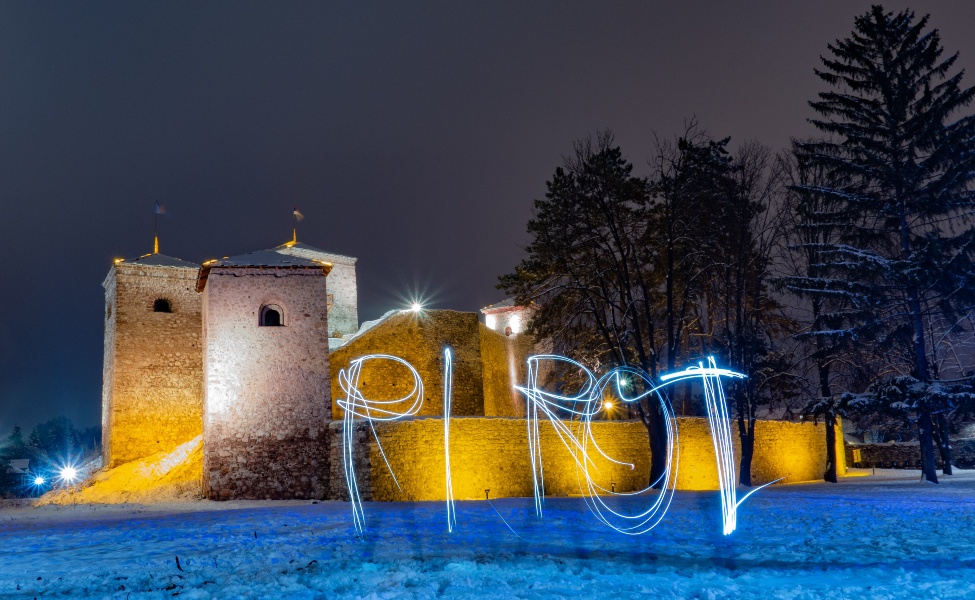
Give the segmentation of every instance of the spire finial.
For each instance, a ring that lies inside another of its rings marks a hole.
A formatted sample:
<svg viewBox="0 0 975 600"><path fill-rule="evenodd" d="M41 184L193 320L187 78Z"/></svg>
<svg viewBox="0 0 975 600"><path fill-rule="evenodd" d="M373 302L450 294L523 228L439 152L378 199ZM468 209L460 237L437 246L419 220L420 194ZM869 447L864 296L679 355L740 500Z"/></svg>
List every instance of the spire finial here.
<svg viewBox="0 0 975 600"><path fill-rule="evenodd" d="M158 224L158 217L165 214L165 208L158 201L155 201L154 211L153 234L154 239L153 254L159 254Z"/></svg>

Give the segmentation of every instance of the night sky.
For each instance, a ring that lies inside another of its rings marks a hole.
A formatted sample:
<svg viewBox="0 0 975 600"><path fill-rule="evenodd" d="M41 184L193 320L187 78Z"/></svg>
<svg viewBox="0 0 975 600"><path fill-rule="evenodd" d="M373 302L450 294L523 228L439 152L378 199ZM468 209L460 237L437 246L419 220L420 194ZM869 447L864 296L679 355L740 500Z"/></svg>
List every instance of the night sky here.
<svg viewBox="0 0 975 600"><path fill-rule="evenodd" d="M372 319L419 293L431 307L472 311L500 299L496 278L518 262L532 203L575 139L610 127L630 159L641 169L650 155L653 133L672 137L692 115L713 134L785 148L790 137L810 134L808 101L824 88L812 73L828 42L847 35L870 2L820 0L813 2L697 2L689 3L527 2L357 3L287 2L2 2L0 11L0 436L16 422L27 428L61 413L83 426L99 422L102 354L103 280L114 257L133 257L151 251L154 201L169 208L160 224L161 252L194 261L270 247L290 240L292 204L307 216L299 227L299 241L358 258L360 320ZM975 65L975 2L961 0L913 5L920 14L929 11L948 51L960 50L962 67Z"/></svg>

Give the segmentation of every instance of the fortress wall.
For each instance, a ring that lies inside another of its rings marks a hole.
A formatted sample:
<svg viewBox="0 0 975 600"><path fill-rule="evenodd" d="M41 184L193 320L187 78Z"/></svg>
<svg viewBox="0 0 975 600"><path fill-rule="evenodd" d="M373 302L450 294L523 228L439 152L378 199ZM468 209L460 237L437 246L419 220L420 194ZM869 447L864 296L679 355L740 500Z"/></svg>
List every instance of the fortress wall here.
<svg viewBox="0 0 975 600"><path fill-rule="evenodd" d="M106 466L112 466L172 449L202 433L202 385L201 300L195 289L196 270L191 268L162 267L122 263L113 267L105 281L106 299L106 317L103 377L103 451ZM169 299L173 308L171 313L153 312L153 302L159 298Z"/></svg>
<svg viewBox="0 0 975 600"><path fill-rule="evenodd" d="M445 496L445 476L443 419L423 418L376 425L376 431L400 487L395 484L366 423L356 423L354 453L359 490L364 500L395 501L444 500ZM450 422L450 447L455 499L484 499L484 490L489 488L491 497L532 496L533 488L525 419L459 418ZM766 421L758 424L753 474L756 485L782 477L786 483L821 480L825 467L825 429L823 424ZM607 454L620 461L633 463L633 469L594 456L596 484L620 492L638 490L648 483L649 469L647 432L641 423L634 421L610 421L593 423L594 439ZM706 418L678 418L680 452L675 487L682 490L716 490L718 486L713 447ZM554 497L580 494L575 463L549 423L542 423L540 429L546 494ZM333 477L330 498L347 499L341 459L341 422L331 423Z"/></svg>
<svg viewBox="0 0 975 600"><path fill-rule="evenodd" d="M355 265L333 262L333 266L328 276L328 289L333 298L333 306L328 310L329 333L335 337L352 334L357 331L359 325L357 307L357 285Z"/></svg>
<svg viewBox="0 0 975 600"><path fill-rule="evenodd" d="M352 360L371 354L386 354L402 358L411 364L421 376L424 387L424 401L419 415L443 415L444 347L450 346L453 353L453 415L484 415L484 395L481 360L480 325L475 314L443 310L417 312L403 311L378 324L331 353L332 376L331 385L333 419L341 420L344 413L337 404L337 400L344 397L338 378L339 371L347 368ZM401 397L412 389L413 379L406 367L389 360L375 360L364 363L359 382L359 389L367 399L386 400ZM408 403L393 408L406 410Z"/></svg>
<svg viewBox="0 0 975 600"><path fill-rule="evenodd" d="M332 296L333 303L328 312L329 334L334 337L355 333L358 328L356 262L356 258L320 251L299 245L290 246L286 245L274 249L279 253L328 262L332 263L332 269L328 276L328 294Z"/></svg>
<svg viewBox="0 0 975 600"><path fill-rule="evenodd" d="M526 380L526 360L535 349L530 337L525 335L513 335L507 337L480 324L481 354L483 361L484 403L484 416L495 417L525 417L525 397L513 387L517 384L523 384Z"/></svg>
<svg viewBox="0 0 975 600"><path fill-rule="evenodd" d="M330 412L326 278L315 269L224 269L212 268L203 295L203 322L205 353L204 493L212 499L248 498L253 499L324 498L328 482L328 437L324 432ZM259 327L259 311L266 304L277 304L284 309L284 327Z"/></svg>

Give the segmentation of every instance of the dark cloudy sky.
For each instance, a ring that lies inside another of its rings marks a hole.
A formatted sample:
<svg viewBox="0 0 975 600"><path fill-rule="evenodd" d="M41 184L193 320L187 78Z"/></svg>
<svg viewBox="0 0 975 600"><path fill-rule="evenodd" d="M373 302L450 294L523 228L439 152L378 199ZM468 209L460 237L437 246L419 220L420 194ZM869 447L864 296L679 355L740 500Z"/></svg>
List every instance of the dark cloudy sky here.
<svg viewBox="0 0 975 600"><path fill-rule="evenodd" d="M471 311L499 299L495 278L517 264L532 203L574 139L610 127L632 161L642 165L649 156L652 132L671 137L693 114L713 134L785 147L790 137L809 134L807 101L823 88L812 72L829 41L847 35L869 1L715 2L345 2L2 2L0 15L0 436L17 422L27 427L61 413L86 426L99 420L102 350L103 280L115 256L133 257L151 250L152 205L157 199L170 209L161 226L162 252L195 261L277 245L289 239L291 205L297 203L306 216L298 237L311 245L358 257L360 318L374 318L419 290L436 307ZM948 49L962 51L961 66L975 65L975 1L961 0L913 4L919 13L930 11Z"/></svg>

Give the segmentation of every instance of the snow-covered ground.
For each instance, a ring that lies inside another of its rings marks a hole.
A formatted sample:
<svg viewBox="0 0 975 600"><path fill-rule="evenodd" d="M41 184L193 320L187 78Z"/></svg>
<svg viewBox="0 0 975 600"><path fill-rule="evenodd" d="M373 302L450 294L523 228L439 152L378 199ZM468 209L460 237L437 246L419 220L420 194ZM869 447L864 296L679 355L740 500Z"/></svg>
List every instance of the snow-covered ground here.
<svg viewBox="0 0 975 600"><path fill-rule="evenodd" d="M877 477L851 477L840 483L775 486L762 490L743 505L736 534L721 537L717 493L679 492L664 522L647 535L631 538L607 529L588 514L581 498L547 499L544 521L533 519L530 499L506 499L493 502L518 535L512 534L489 503L458 502L458 530L448 535L442 503L366 503L367 537L361 542L353 533L348 504L328 502L199 502L144 506L49 506L34 508L6 504L0 512L0 597L169 598L396 598L400 597L499 598L503 597L718 598L975 598L975 471L944 478L942 485L919 484L916 472L879 472Z"/></svg>

